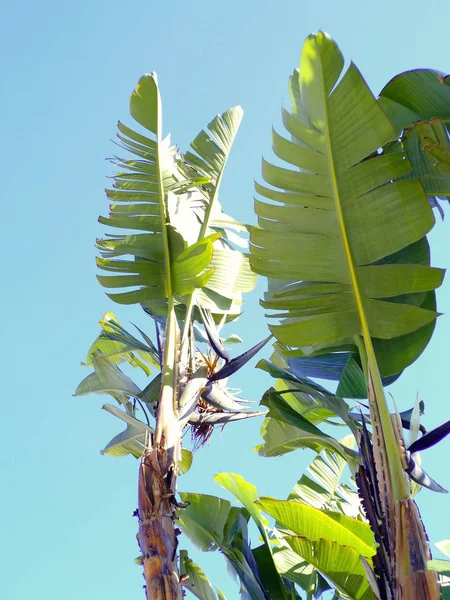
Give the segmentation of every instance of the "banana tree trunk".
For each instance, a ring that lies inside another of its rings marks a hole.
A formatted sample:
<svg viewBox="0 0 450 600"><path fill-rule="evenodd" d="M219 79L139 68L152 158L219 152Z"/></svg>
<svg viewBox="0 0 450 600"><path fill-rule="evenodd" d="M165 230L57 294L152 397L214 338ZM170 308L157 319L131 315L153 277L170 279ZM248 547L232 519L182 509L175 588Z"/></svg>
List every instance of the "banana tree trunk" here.
<svg viewBox="0 0 450 600"><path fill-rule="evenodd" d="M146 596L148 600L182 600L183 592L180 582L177 561L177 529L175 525L174 497L176 489L176 472L171 450L163 441L152 448L147 446L142 457L139 473L138 488L138 509L139 527L137 537L143 559L143 572L146 583Z"/></svg>
<svg viewBox="0 0 450 600"><path fill-rule="evenodd" d="M142 555L144 576L146 583L146 596L148 600L181 600L183 596L177 564L177 530L175 526L175 499L178 464L181 456L181 428L178 419L177 384L180 380L179 363L178 326L172 309L167 322L162 364L162 381L161 392L157 410L155 432L151 446L148 439L140 465L138 485L138 509L139 527L137 537Z"/></svg>

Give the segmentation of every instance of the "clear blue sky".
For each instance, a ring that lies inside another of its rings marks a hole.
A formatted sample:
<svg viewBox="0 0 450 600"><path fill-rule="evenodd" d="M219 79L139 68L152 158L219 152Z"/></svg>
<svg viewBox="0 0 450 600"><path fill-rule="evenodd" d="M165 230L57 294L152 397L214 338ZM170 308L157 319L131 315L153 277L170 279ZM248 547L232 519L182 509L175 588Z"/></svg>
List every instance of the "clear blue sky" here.
<svg viewBox="0 0 450 600"><path fill-rule="evenodd" d="M347 59L355 60L375 94L395 73L420 66L450 71L448 32L450 9L447 0L357 2L328 0L275 2L248 0L172 2L124 1L44 2L3 2L0 9L2 70L1 100L3 225L2 310L2 432L0 438L0 587L5 600L143 599L141 570L132 561L138 554L135 519L137 462L133 458L117 459L100 456L99 450L121 428L118 421L100 410L103 397L71 397L84 372L79 365L98 330L97 322L105 311L113 310L124 324L131 320L147 328L148 320L136 309L114 307L95 280L94 240L102 232L96 217L108 208L103 192L116 121L128 119L128 97L141 73L157 70L164 102L164 125L182 149L215 114L240 103L246 113L225 177L221 200L228 213L252 223L253 179L259 177L261 154L269 154L271 124L278 121L282 99L287 97L287 77L297 64L302 41L311 32L323 28L337 40ZM211 445L197 453L192 472L180 479L180 490L221 494L211 477L218 471L236 471L257 485L261 493L285 497L311 457L299 451L280 459L262 459L251 452L260 439L258 422L228 426L221 436L215 433ZM391 389L401 409L413 405L417 391L426 404L425 425L430 428L450 418L448 350L450 335L450 283L448 279L438 294L439 309L446 314L440 318L435 336L425 353ZM450 537L448 518L450 498L422 491L418 504L432 541ZM450 489L450 438L424 455L424 467L443 485ZM236 327L248 346L264 336L265 325L256 294L249 299L245 316ZM449 265L450 209L445 222L437 224L432 236L433 264L442 267ZM195 556L231 600L238 596L220 556ZM244 389L244 396L259 400L269 381L251 367L234 381Z"/></svg>

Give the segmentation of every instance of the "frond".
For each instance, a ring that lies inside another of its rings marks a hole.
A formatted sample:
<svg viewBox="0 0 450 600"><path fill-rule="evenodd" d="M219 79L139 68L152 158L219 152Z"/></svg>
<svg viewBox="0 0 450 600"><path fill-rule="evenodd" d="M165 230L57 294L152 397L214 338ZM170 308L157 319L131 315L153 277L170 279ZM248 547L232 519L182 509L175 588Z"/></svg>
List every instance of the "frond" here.
<svg viewBox="0 0 450 600"><path fill-rule="evenodd" d="M404 152L378 154L378 149L396 138L396 131L377 103L355 65L343 72L344 60L336 44L324 33L306 39L299 68L290 79L293 112L283 111L283 123L291 137L287 140L274 131L272 141L275 155L291 167L280 167L263 160L262 173L266 185L256 184L259 199L254 200L259 225L251 230L251 259L253 269L269 278L270 284L262 304L279 323L271 324L271 331L285 349L285 356L308 356L347 351L358 352L355 342L362 334L371 336L381 373L384 377L397 375L417 358L430 340L437 315L434 290L443 282L443 270L430 267L429 249L425 236L435 223L432 212L419 181L403 178L412 168Z"/></svg>

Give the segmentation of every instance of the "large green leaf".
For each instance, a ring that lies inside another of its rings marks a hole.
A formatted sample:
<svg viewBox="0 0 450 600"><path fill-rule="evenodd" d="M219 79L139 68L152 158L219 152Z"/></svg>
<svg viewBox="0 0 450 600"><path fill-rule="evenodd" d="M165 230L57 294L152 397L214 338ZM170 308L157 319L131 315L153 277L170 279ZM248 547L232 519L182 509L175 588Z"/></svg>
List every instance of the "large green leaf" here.
<svg viewBox="0 0 450 600"><path fill-rule="evenodd" d="M340 481L348 462L340 454L324 450L312 461L307 470L308 474L303 475L294 487L288 499L297 500L316 508L325 508L333 510L338 510L350 516L358 516L360 512L360 500L356 491ZM339 441L346 446L353 447L355 438L351 435Z"/></svg>
<svg viewBox="0 0 450 600"><path fill-rule="evenodd" d="M295 500L317 509L329 509L328 516L333 518L337 511L348 516L360 517L360 500L356 491L340 481L346 466L347 462L337 453L324 450L316 457L308 468L309 475L304 474L294 487L292 492L289 496L289 500ZM299 563L297 555L289 548L284 548L283 552L277 552L274 557L279 571L286 574L288 571L288 577L303 587L307 592L313 585L320 590L324 584L323 578L315 567L305 561ZM339 441L345 445L353 448L355 438L351 435ZM369 529L370 537L366 540L373 545L373 537Z"/></svg>
<svg viewBox="0 0 450 600"><path fill-rule="evenodd" d="M309 448L318 453L324 449L338 452L347 457L347 460L357 460L354 456L347 454L345 448L341 447L337 441L317 428L309 425L305 418L300 427L299 426L300 419L297 419L295 425L290 424L278 414L271 410L268 414L268 418L262 427L262 435L265 442L255 448L258 452L260 456L271 457L280 456L297 449L305 448Z"/></svg>
<svg viewBox="0 0 450 600"><path fill-rule="evenodd" d="M112 456L124 456L130 454L137 458L142 456L146 435L154 432L151 427L135 417L139 408L133 400L143 395L140 389L117 365L124 359L133 365L129 351L130 345L121 341L114 341L118 345L114 353L107 356L102 355L99 349L106 349L111 347L102 343L111 341L100 336L91 348L88 358L95 371L84 378L77 388L74 395L79 396L93 393L100 394L108 394L114 398L121 407L104 404L103 409L126 423L126 429L113 437L100 453ZM154 362L151 349L146 345L145 359ZM141 343L136 340L139 348ZM147 414L142 418L147 419Z"/></svg>
<svg viewBox="0 0 450 600"><path fill-rule="evenodd" d="M233 494L243 505L253 519L259 530L266 547L271 555L271 547L268 532L260 513L259 505L257 504L258 498L257 488L252 484L248 482L240 475L233 473L223 473L216 474L214 478L216 482ZM274 575L275 579L272 579L271 583L273 600L282 600L287 598L284 586L281 580L275 570ZM272 560L272 567L275 566Z"/></svg>
<svg viewBox="0 0 450 600"><path fill-rule="evenodd" d="M248 482L240 475L233 473L227 473L223 472L215 475L214 478L216 482L230 492L241 502L255 522L263 537L268 543L268 537L259 509L255 503L258 499L258 492L256 486Z"/></svg>
<svg viewBox="0 0 450 600"><path fill-rule="evenodd" d="M432 196L450 196L450 144L448 132L443 122L438 119L434 119L430 122L418 121L403 131L402 144L413 166L413 175L419 179L422 184L427 195ZM449 118L450 116L450 103L449 105Z"/></svg>
<svg viewBox="0 0 450 600"><path fill-rule="evenodd" d="M249 546L247 528L248 513L243 509L232 507L229 502L219 498L197 494L180 493L182 500L188 504L187 508L179 511L178 520L183 531L200 550L209 551L220 549L238 576L241 584L242 598L250 598L254 600L270 600L261 580L257 564Z"/></svg>
<svg viewBox="0 0 450 600"><path fill-rule="evenodd" d="M414 176L419 178L428 196L450 196L450 147L448 129L450 118L450 78L437 71L429 69L417 69L401 73L390 80L380 93L379 103L402 135L397 147L403 147L412 163Z"/></svg>
<svg viewBox="0 0 450 600"><path fill-rule="evenodd" d="M343 75L344 60L335 43L323 33L308 37L303 48L300 68L290 79L293 112L282 111L284 124L291 136L291 142L273 134L273 149L278 157L294 166L297 170L283 168L263 161L263 177L270 187L257 184L256 190L265 200L257 200L255 205L259 226L251 231L252 267L273 280L264 304L281 323L270 327L281 344L305 354L353 345L362 333L383 342L384 364L388 364L398 351L396 342L400 337L404 348L408 336L433 323L438 313L419 305L424 292L432 291L442 283L443 271L410 261L407 265L387 259L422 239L433 226L434 218L421 185L415 180L398 180L409 172L410 164L404 153L377 155L377 149L396 139L396 131L374 98L356 67L352 64Z"/></svg>
<svg viewBox="0 0 450 600"><path fill-rule="evenodd" d="M325 539L313 541L301 537L287 536L285 540L298 557L298 564L305 560L319 570L336 588L346 598L353 600L373 600L374 596L367 581L360 555L352 548L340 545L332 541ZM283 562L279 560L278 565L282 566ZM286 576L290 575L288 570ZM281 554L284 549L280 549Z"/></svg>
<svg viewBox="0 0 450 600"><path fill-rule="evenodd" d="M435 326L435 320L411 333L388 340L373 339L373 344L379 367L384 376L396 379L408 365L412 364L420 355L426 347L433 333ZM367 388L364 376L359 366L350 358L340 378L336 394L348 398L367 397ZM381 260L376 264L411 264L426 265L430 263L430 249L426 237ZM300 357L325 361L329 363L339 361L344 354L348 356L352 346L343 344L333 348L334 354L323 354L324 350L320 350L311 353L309 349L305 352L299 349L291 350L284 350L284 355L289 359ZM436 295L433 290L422 294L416 294L414 299L410 294L409 298L422 308L436 311ZM278 296L283 297L290 293L281 291ZM317 376L309 373L307 368L305 373L312 377Z"/></svg>
<svg viewBox="0 0 450 600"><path fill-rule="evenodd" d="M220 186L226 163L243 116L242 107L235 107L214 118L208 125L207 129L200 132L191 144L192 151L188 151L182 156L181 170L188 177L207 177L209 182L190 191L194 216L198 217L198 222L191 225L191 230L200 238L210 232L218 232L222 237L213 244L213 255L211 265L214 272L204 287L194 295L192 302L210 310L214 314L228 314L228 318L234 318L239 314L242 303L242 293L253 290L257 277L250 268L248 256L235 248L236 245L246 247L246 241L237 234L248 228L224 213L218 199Z"/></svg>
<svg viewBox="0 0 450 600"><path fill-rule="evenodd" d="M382 90L380 94L380 103L385 111L389 116L394 125L402 129L409 126L413 121L424 120L430 120L436 117L443 119L450 119L450 77L438 71L430 69L415 69L401 73L390 80Z"/></svg>
<svg viewBox="0 0 450 600"><path fill-rule="evenodd" d="M171 301L173 295L191 293L195 287L204 285L213 272L209 267L212 256L212 238L201 240L189 245L174 225L172 215L177 213L179 205L187 202L183 189L194 184L194 180L183 181L177 166L177 155L168 138L162 139L161 101L156 74L142 76L130 98L130 112L132 117L148 131L147 135L140 134L119 123L118 128L118 137L125 149L137 158L131 160L116 158L115 165L125 170L117 172L114 178L114 189L108 190L107 195L112 202L109 217L99 219L102 224L121 229L144 232L99 240L98 245L101 255L97 265L110 275L99 277L100 283L108 288L136 288L117 294L109 294L112 299L125 304L141 302L151 306L167 299ZM131 259L118 258L131 255Z"/></svg>
<svg viewBox="0 0 450 600"><path fill-rule="evenodd" d="M340 411L340 399L336 399L337 409L332 412L329 408L332 398L324 400L322 406L319 402L314 406L307 407L298 393L287 393L278 392L272 388L268 390L263 399L263 403L270 408L262 427L262 436L265 442L256 448L260 455L269 457L281 455L299 448L310 448L318 453L325 449L339 454L347 461L355 465L359 455L352 450L318 428L314 423L322 421L329 416L336 414ZM311 421L309 418L308 409L311 410ZM346 421L350 424L347 412Z"/></svg>
<svg viewBox="0 0 450 600"><path fill-rule="evenodd" d="M325 538L339 544L351 547L362 556L371 557L375 554L373 533L367 523L348 517L340 513L315 508L294 500L277 500L267 497L262 497L259 502L262 509L276 520L277 525L287 529L293 534L304 537L312 541Z"/></svg>
<svg viewBox="0 0 450 600"><path fill-rule="evenodd" d="M188 503L188 507L181 512L178 518L181 526L183 530L197 547L203 551L210 551L215 550L222 545L224 537L224 529L230 512L231 506L230 502L213 496L199 494L181 493L180 495L184 503Z"/></svg>
<svg viewBox="0 0 450 600"><path fill-rule="evenodd" d="M262 582L271 600L283 599L287 587L289 600L296 600L301 598L295 592L292 585L290 587L285 578L282 583L284 587L280 591L280 573L278 569L277 564L270 547L265 543L256 548L252 548L252 554L258 566L258 568Z"/></svg>
<svg viewBox="0 0 450 600"><path fill-rule="evenodd" d="M282 368L262 358L255 366L267 372L277 379L275 388L271 388L263 395L262 404L269 407L273 406L274 399L285 403L299 414L307 418L310 423L317 424L337 415L352 428L352 421L349 417L349 407L343 399L329 392L309 379L298 377L289 369ZM277 360L278 356L274 353L273 359Z"/></svg>
<svg viewBox="0 0 450 600"><path fill-rule="evenodd" d="M105 447L101 452L101 454L107 454L111 456L125 456L129 454L133 455L136 458L140 458L143 452L146 434L141 427L136 427L128 423L125 430L114 437Z"/></svg>
<svg viewBox="0 0 450 600"><path fill-rule="evenodd" d="M97 265L109 274L99 277L100 284L108 288L120 288L127 290L109 295L117 302L125 304L140 303L154 314L165 315L167 311L167 297L172 294L178 311L187 305L200 304L215 314L226 314L233 319L239 314L243 292L251 290L255 286L256 276L250 269L248 257L230 245L229 238L234 242L236 237L233 231L244 231L246 227L223 213L217 198L223 171L242 117L242 109L235 107L218 116L209 123L207 132L202 131L191 145L194 151L181 156L171 144L169 138L162 140L161 121L161 104L156 76L152 74L141 77L130 101L130 111L133 118L148 131L144 136L119 122L117 134L123 148L133 155L131 159L115 158L113 162L119 170L114 177L114 188L106 191L111 202L109 218L100 217L100 223L128 231L123 235L109 236L97 242L101 255ZM196 296L193 292L201 289L202 293Z"/></svg>
<svg viewBox="0 0 450 600"><path fill-rule="evenodd" d="M274 559L278 572L285 578L301 586L301 588L308 592L315 586L319 574L316 568L297 554L287 545L279 546L274 550Z"/></svg>

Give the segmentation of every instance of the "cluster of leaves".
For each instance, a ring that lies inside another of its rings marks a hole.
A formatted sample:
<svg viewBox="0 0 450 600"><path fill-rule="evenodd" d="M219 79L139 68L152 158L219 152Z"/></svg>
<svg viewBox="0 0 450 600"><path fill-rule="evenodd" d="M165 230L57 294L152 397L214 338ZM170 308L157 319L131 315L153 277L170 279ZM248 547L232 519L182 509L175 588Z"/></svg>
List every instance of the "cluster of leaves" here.
<svg viewBox="0 0 450 600"><path fill-rule="evenodd" d="M135 233L120 235L110 234L96 242L100 253L96 263L107 275L98 275L99 282L108 289L119 289L121 293L107 293L118 304L140 304L153 318L157 327L156 344L139 328L137 337L126 331L111 312L100 320L101 333L90 349L86 364L95 370L77 387L76 396L91 393L109 393L120 407L105 404L103 408L126 423L126 429L108 443L103 452L113 455L131 454L140 458L147 434L152 434L154 429L149 423L156 415L156 407L160 397L162 378L160 372L142 389L121 369L122 364L138 367L149 377L151 370L160 370L163 360L163 341L158 328L168 337L168 318L173 307L177 316L172 332L178 339L176 356L171 357L173 362L183 362L184 373L173 383L180 398L187 379L200 365L209 368L207 357L210 347L207 331L198 326L198 321L211 331L215 331L215 324L235 320L240 314L243 293L253 289L257 278L250 268L248 255L244 251L248 243L242 235L248 228L223 212L217 197L225 164L242 118L242 111L239 106L215 117L191 144L193 150L182 155L170 142L170 137L161 137L161 105L156 75L148 75L141 78L130 100L130 113L138 124L154 135L154 139L133 130L119 122L117 135L121 146L132 158L113 157L112 162L119 171L113 176L113 189L107 190L107 197L111 202L109 216L98 218L102 224ZM214 383L206 401L186 406L179 416L183 425L188 416L191 427L202 427L202 435L206 436L214 424L261 414L257 411L250 412L220 384ZM241 339L233 335L222 342L230 345ZM195 350L203 346L204 354Z"/></svg>
<svg viewBox="0 0 450 600"><path fill-rule="evenodd" d="M356 449L365 402L352 409L350 404L367 398L368 363L381 375L378 395L418 358L430 341L436 322L436 290L442 283L444 270L431 267L427 234L434 225L433 206L442 212L440 199L450 199L450 80L433 70L408 71L392 79L376 99L353 63L344 73L344 60L336 44L324 33L307 37L299 66L290 79L292 110L281 110L289 140L273 131L273 153L292 168L285 168L263 161L263 184L256 184L255 210L259 225L250 229L251 257L240 250L247 227L223 213L217 198L225 163L242 117L239 107L215 118L194 140L191 151L182 155L161 134L161 104L155 75L142 77L131 98L130 109L135 121L155 135L154 140L119 123L118 138L133 159L113 158L120 171L114 176L109 218L100 218L102 224L139 233L109 236L98 241L100 269L110 274L98 279L107 289L122 288L120 293L107 294L119 304L139 303L165 330L167 344L172 307L176 315L176 336L184 380L173 380L180 396L194 380L197 367L209 367L198 384L200 399L178 407L181 424L212 425L255 415L221 389L206 357L209 349L222 361L222 377L234 373L258 348L239 359L231 360L214 326L239 317L243 293L252 290L258 273L268 278L268 290L263 300L276 342L271 362L262 359L257 365L275 380L260 402L267 411L258 453L269 458L306 447L318 454L287 500L259 497L256 488L237 474L217 474L216 480L244 506L240 508L219 497L182 493L178 520L184 532L201 551L220 551L239 578L242 599L283 600L301 598L299 588L310 598L320 598L325 591L334 590L335 598L374 599L370 578L377 546L351 479L341 481L347 465L353 475L361 458ZM89 351L87 364L95 369L78 387L76 394L109 393L120 406L104 405L105 409L126 423L126 429L107 444L103 453L141 457L160 398L162 379L159 372L142 391L119 366L140 368L147 376L163 362L162 342L157 329L156 344L141 330L139 339L127 332L110 312L101 320L102 332ZM184 550L180 552L180 571L187 589L201 600L224 599ZM420 405L400 415L403 425L419 434ZM250 518L259 530L261 545L251 548L248 530ZM432 487L416 461L409 474L420 484ZM350 436L339 440L329 433L336 425L349 427ZM183 449L180 472L190 467L192 455ZM336 393L326 389L314 379L336 382ZM448 566L431 561L429 567L446 575ZM197 343L207 344L203 355L193 349Z"/></svg>
<svg viewBox="0 0 450 600"><path fill-rule="evenodd" d="M198 548L204 551L220 550L240 580L242 598L281 600L300 597L294 585L297 585L313 597L317 598L332 587L347 597L356 598L372 598L360 557L365 557L369 564L376 550L371 527L360 517L356 492L339 481L346 465L345 460L337 458L335 454L324 451L323 455L318 455L309 468L310 476L302 477L287 500L278 500L268 497L259 497L256 487L235 474L221 473L215 477L216 481L235 496L245 508L232 507L228 501L215 497L196 494L180 494L190 505L180 513L179 521L183 530ZM263 543L255 548L249 547L248 524L250 516L257 527ZM192 585L190 590L202 600L216 596L204 596ZM275 525L269 528L264 514L275 520Z"/></svg>
<svg viewBox="0 0 450 600"><path fill-rule="evenodd" d="M257 449L261 456L279 456L299 448L308 448L318 453L307 474L299 481L288 500L258 498L255 488L236 475L220 474L216 479L242 503L259 528L264 545L245 553L254 558L252 584L238 572L243 598L296 598L298 592L289 585L294 583L305 591L308 598L317 598L332 586L336 598L374 598L368 576L376 545L353 485L338 483L346 464L354 474L360 456L347 441L338 440L318 426L344 424L350 428L352 441L359 439L362 406L353 412L344 399L367 399L367 384L357 337L365 314L384 386L391 384L422 353L432 336L437 316L435 290L442 282L444 271L430 267L430 252L426 235L435 222L430 207L440 207L438 199L450 199L448 118L450 114L448 79L431 70L410 71L391 80L376 101L354 65L342 76L343 60L333 41L321 34L306 41L300 67L290 79L293 113L283 109L283 122L291 137L290 141L273 132L273 148L276 156L298 168L294 172L263 161L263 178L270 188L256 183L256 191L265 201L255 200L258 227L251 230L252 268L268 278L268 290L262 303L280 323L270 327L277 340L272 362L262 361L256 365L274 377L275 383L265 394L261 403L269 409L262 430L263 443ZM185 532L204 550L220 549L229 561L230 539L221 536L207 548L198 542L196 516L203 500L196 499L179 518ZM409 443L419 437L419 419L423 404L400 415L403 427L415 429ZM424 485L436 491L444 491L415 464L418 483L410 482L415 493ZM315 382L315 378L337 382L335 394ZM264 512L276 521L270 530L261 517ZM429 568L444 571L448 565L430 561ZM202 504L204 529L208 530L206 514L208 507ZM361 289L361 304L355 301L354 287ZM323 79L311 77L311 70L322 72Z"/></svg>

